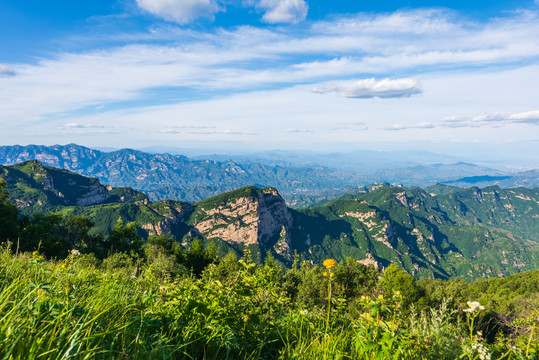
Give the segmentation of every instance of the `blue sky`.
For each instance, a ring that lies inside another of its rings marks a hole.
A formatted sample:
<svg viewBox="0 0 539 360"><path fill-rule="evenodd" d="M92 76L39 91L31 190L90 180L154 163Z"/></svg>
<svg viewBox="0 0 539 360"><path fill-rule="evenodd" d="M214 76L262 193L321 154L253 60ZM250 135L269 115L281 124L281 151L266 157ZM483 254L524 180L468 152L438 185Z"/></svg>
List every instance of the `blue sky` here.
<svg viewBox="0 0 539 360"><path fill-rule="evenodd" d="M539 148L539 5L537 1L414 1L200 0L39 1L3 0L0 5L0 144L49 144L74 142L88 146L136 148L155 145L231 150L300 149L331 151L362 149L418 149L473 157L512 158L516 163L537 163Z"/></svg>

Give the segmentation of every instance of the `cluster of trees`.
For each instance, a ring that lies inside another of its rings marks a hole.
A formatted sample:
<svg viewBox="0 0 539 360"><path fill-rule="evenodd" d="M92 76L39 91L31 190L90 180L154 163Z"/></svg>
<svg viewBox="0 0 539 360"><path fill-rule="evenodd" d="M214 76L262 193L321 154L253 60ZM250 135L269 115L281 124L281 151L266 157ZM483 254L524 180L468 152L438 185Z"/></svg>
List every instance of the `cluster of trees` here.
<svg viewBox="0 0 539 360"><path fill-rule="evenodd" d="M56 213L46 214L36 213L32 217L20 216L17 207L9 201L8 194L4 189L7 183L0 178L0 243L10 242L13 251L17 253L37 251L48 258L65 259L73 249L82 254L93 254L97 260L102 260L115 254L123 254L133 259L146 259L168 274L174 276L191 273L200 274L205 267L217 259L217 250L215 246L204 247L201 241L197 240L193 241L189 249L184 249L169 236L152 236L145 243L137 232L137 223L131 222L125 224L120 218L112 229L106 234L95 233L91 231L95 224L92 220L84 216L73 215L66 217Z"/></svg>
<svg viewBox="0 0 539 360"><path fill-rule="evenodd" d="M59 214L35 214L31 217L20 216L17 208L8 200L8 194L4 189L6 182L0 178L0 242L11 242L15 252L27 252L38 251L48 257L66 258L71 250L76 250L83 253L93 253L97 257L102 259L114 252L129 252L140 253L142 242L137 233L136 224L132 223L124 224L120 218L117 224L107 235L97 234L91 234L90 230L95 226L93 221L83 216L72 216L65 218Z"/></svg>
<svg viewBox="0 0 539 360"><path fill-rule="evenodd" d="M216 245L211 243L205 245L199 240L192 241L187 249L169 236L152 236L145 243L138 235L135 223L124 224L121 219L107 235L93 234L91 230L94 224L90 219L80 216L63 217L57 214L35 214L32 218L20 217L16 207L8 199L4 181L0 179L0 242L10 242L14 254L37 251L51 259L69 259L73 250L86 256L104 269L141 268L154 279L167 282L191 282L201 281L200 286L211 284L235 284L249 260L239 259L233 251L222 257L218 257ZM482 279L469 283L459 280L417 280L394 264L381 271L371 266L367 267L349 258L331 269L330 299L334 308L345 307L341 315L345 319L351 314L358 314L365 310L365 297L374 299L381 295L390 298L400 293L400 305L409 314L412 308L419 312L439 308L443 304L454 310L458 309L469 300L478 300L487 308L481 326L485 339L493 344L499 334L532 341L537 346L537 334L529 332L537 326L539 302L539 271L527 272L502 279ZM297 255L291 269L282 269L269 253L263 266L265 275L271 274L273 286L296 309L326 309L328 302L328 273L325 268L299 262ZM254 278L253 286L259 286L262 278Z"/></svg>
<svg viewBox="0 0 539 360"><path fill-rule="evenodd" d="M101 261L92 254L72 253L63 260L46 260L41 255L25 253L13 254L6 246L0 247L0 339L0 352L11 358L34 358L41 354L56 358L92 358L98 354L101 359L125 358L136 359L409 359L535 359L539 352L539 336L536 331L539 284L539 271L471 283L456 281L415 281L410 275L393 265L380 272L372 266L365 266L352 259L342 262L328 261L327 268L296 262L291 269L282 270L270 256L264 265L255 265L248 250L240 260L232 253L207 263L199 273L184 274L188 259L195 260L195 251L200 257L196 264L207 262L213 246L204 247L199 241L191 250L182 249L168 237L154 237L144 249L145 259L123 252L116 252ZM514 308L508 313L497 313L500 304L475 301L485 295L491 297L496 288L501 289L505 305ZM519 297L527 299L529 304L519 302Z"/></svg>

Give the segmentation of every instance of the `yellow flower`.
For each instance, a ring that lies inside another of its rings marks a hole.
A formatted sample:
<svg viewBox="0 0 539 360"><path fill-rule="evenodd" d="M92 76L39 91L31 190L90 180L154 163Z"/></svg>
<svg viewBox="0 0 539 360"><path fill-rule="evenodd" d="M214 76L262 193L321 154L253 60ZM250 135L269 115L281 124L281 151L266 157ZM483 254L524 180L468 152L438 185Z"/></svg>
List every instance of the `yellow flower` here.
<svg viewBox="0 0 539 360"><path fill-rule="evenodd" d="M328 276L328 273L327 272L323 272L323 276Z"/></svg>
<svg viewBox="0 0 539 360"><path fill-rule="evenodd" d="M323 266L324 266L328 269L329 269L336 265L336 264L335 260L331 259L326 259L325 261L324 259Z"/></svg>

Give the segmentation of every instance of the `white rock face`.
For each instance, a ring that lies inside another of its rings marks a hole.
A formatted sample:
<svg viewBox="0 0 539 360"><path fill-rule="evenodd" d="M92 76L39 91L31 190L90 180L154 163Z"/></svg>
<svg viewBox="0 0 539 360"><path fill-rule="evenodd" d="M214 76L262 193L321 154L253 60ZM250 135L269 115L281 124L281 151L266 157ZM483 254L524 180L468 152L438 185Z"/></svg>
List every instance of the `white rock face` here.
<svg viewBox="0 0 539 360"><path fill-rule="evenodd" d="M195 224L194 228L207 238L218 238L229 243L246 245L259 244L264 244L272 240L277 240L278 251L283 253L289 251L290 247L289 229L292 224L292 218L284 201L275 189L267 188L256 192L256 197L243 197L230 200L218 207L206 210L203 219Z"/></svg>
<svg viewBox="0 0 539 360"><path fill-rule="evenodd" d="M366 258L362 260L358 260L357 262L366 266L372 265L373 266L377 269L383 268L375 259L370 253L366 253Z"/></svg>
<svg viewBox="0 0 539 360"><path fill-rule="evenodd" d="M77 200L77 206L86 206L91 205L100 204L107 200L110 196L108 192L104 186L99 183L99 181L97 181L88 187L88 193L84 196L78 199Z"/></svg>

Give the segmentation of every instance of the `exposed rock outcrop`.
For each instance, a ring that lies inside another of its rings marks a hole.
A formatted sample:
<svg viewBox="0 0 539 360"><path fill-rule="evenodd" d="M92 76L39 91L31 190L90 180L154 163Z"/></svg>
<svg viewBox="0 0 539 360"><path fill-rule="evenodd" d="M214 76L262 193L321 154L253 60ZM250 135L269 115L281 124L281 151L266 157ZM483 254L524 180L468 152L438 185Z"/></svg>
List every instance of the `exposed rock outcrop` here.
<svg viewBox="0 0 539 360"><path fill-rule="evenodd" d="M196 232L208 239L215 238L237 245L249 245L258 244L266 247L275 245L275 251L284 254L290 252L290 241L288 229L292 226L292 217L284 201L275 188L269 188L261 189L251 188L250 193L237 197L233 195L217 206L207 209L201 206L197 211L201 213L197 218L193 226Z"/></svg>

